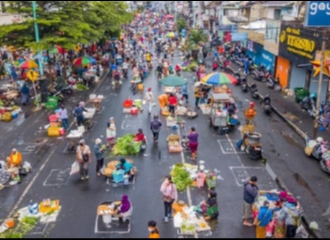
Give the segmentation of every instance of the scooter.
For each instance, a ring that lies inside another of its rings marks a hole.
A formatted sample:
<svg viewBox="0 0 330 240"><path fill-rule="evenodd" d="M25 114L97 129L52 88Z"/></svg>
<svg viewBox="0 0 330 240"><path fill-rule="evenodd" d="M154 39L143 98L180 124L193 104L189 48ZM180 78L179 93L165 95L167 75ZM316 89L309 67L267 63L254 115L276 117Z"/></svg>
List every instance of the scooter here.
<svg viewBox="0 0 330 240"><path fill-rule="evenodd" d="M316 115L316 97L315 95L311 95L309 98L308 96L304 97L300 103L301 108L309 113L309 114L313 119Z"/></svg>
<svg viewBox="0 0 330 240"><path fill-rule="evenodd" d="M245 76L241 81L241 88L242 92L247 93L248 91L248 89L247 80Z"/></svg>
<svg viewBox="0 0 330 240"><path fill-rule="evenodd" d="M279 83L279 80L278 79L274 79L272 76L268 76L266 84L268 88L270 88L277 92L281 91L282 89Z"/></svg>
<svg viewBox="0 0 330 240"><path fill-rule="evenodd" d="M258 86L254 83L249 87L250 93L251 91L251 95L254 99L258 100L259 98L259 93L257 87Z"/></svg>
<svg viewBox="0 0 330 240"><path fill-rule="evenodd" d="M305 152L306 155L312 157L318 161L322 170L327 173L330 174L330 155L328 142L323 140L322 138L318 138L317 140L306 139L306 143ZM312 148L313 149L310 153L310 149Z"/></svg>
<svg viewBox="0 0 330 240"><path fill-rule="evenodd" d="M271 114L272 110L271 105L271 100L269 96L270 95L266 95L263 100L262 107L264 111L267 115Z"/></svg>
<svg viewBox="0 0 330 240"><path fill-rule="evenodd" d="M241 74L240 73L241 69L238 69L235 73L234 71L234 76L237 80L237 81L235 85L237 86L241 85Z"/></svg>
<svg viewBox="0 0 330 240"><path fill-rule="evenodd" d="M257 80L255 81L265 82L265 80L264 75L265 77L264 67L265 66L261 65L259 67L254 69L251 74L252 74L253 79Z"/></svg>

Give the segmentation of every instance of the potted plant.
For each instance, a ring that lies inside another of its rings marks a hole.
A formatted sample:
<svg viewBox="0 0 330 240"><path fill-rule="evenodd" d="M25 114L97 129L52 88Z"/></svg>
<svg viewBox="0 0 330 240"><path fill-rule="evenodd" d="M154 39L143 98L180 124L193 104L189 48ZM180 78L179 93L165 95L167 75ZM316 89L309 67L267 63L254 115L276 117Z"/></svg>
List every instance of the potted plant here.
<svg viewBox="0 0 330 240"><path fill-rule="evenodd" d="M199 44L202 42L205 42L207 39L207 37L202 31L198 30L191 30L188 36L188 37L187 41L189 50L191 51L191 55L195 62L198 58L198 52L200 48Z"/></svg>

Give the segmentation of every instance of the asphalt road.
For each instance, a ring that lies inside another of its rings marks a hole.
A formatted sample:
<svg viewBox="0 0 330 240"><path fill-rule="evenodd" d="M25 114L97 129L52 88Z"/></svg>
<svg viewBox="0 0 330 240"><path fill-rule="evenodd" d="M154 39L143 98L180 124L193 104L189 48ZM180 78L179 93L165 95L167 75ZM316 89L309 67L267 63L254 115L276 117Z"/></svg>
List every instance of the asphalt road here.
<svg viewBox="0 0 330 240"><path fill-rule="evenodd" d="M89 181L81 182L78 176L68 176L69 170L75 155L63 153L67 142L62 139L50 139L43 145L38 153L23 153L24 158L32 162L35 170L21 184L1 191L2 210L0 214L0 218L5 218L14 206L23 207L29 204L30 200L41 201L46 198L59 199L62 207L60 214L56 222L47 226L38 225L30 237L52 237L56 238L71 237L79 238L96 237L142 238L148 235L146 223L152 219L157 221L161 232L161 237L174 238L178 236L176 231L171 223L160 223L163 216L163 207L159 190L162 179L168 174L172 165L179 162L189 162L189 154L169 154L167 150L166 136L174 131L163 127L158 147L153 145L151 139L151 134L148 127L150 118L146 112L137 116L123 115L121 105L125 98L132 97L129 88L129 83L125 82L121 89L116 91L111 88L110 82L106 79L96 90L96 94L104 94L106 98L103 103L104 111L95 117L95 128L84 136L88 145L93 147L95 139L99 137L105 139L106 123L111 116L115 117L118 136L128 133L135 133L138 128L143 128L148 137L149 143L148 148L144 154L134 158L134 162L139 170L135 184L125 187L115 187L106 184L103 178L97 178L95 171L95 161L90 165L91 177ZM217 188L220 217L211 234L202 237L207 238L219 238L230 237L251 238L255 236L255 229L242 227L242 181L253 175L259 176L259 189L269 190L277 187L267 171L264 164L250 160L245 154L238 153L235 149L235 145L240 137L239 131L223 136L218 136L213 130L208 127L207 117L200 114L195 120L187 120L187 129L194 125L200 135L199 160L204 160L206 168L216 171L218 176ZM322 204L315 204L315 199L310 192L293 181L293 174L287 164L288 161L297 161L297 155L303 154L295 142L296 138L290 129L279 119L275 116L269 117L264 116L258 106L258 115L256 119L257 131L263 135L262 140L265 158L279 176L296 187L294 190L306 211ZM119 200L122 194L127 194L130 198L134 207L130 228L119 228L115 225L106 230L102 224L96 224L96 211L98 204L104 201ZM33 115L4 140L1 145L11 142L18 148L17 140L22 138L26 142L33 142L38 138L47 138L45 131L35 134L35 130L47 123L47 118L45 113L40 112ZM180 199L193 204L197 204L206 197L206 190L192 188L180 195ZM234 95L240 109L239 115L242 119L242 110L248 106L249 97L242 94L239 88L234 88ZM145 88L151 87L155 97L162 92L162 87L157 83L154 73L145 82ZM309 161L308 165L300 167L299 171L308 171L308 169L318 169L316 163ZM193 103L192 74L186 72L184 76L190 81L190 98ZM84 98L77 95L75 99L71 100L72 104ZM179 133L181 137L188 130L180 129ZM124 232L130 230L125 234L117 234L118 230ZM158 113L158 108L154 108L154 113ZM161 119L165 126L165 118ZM323 196L328 196L324 191ZM176 58L175 62L180 60Z"/></svg>

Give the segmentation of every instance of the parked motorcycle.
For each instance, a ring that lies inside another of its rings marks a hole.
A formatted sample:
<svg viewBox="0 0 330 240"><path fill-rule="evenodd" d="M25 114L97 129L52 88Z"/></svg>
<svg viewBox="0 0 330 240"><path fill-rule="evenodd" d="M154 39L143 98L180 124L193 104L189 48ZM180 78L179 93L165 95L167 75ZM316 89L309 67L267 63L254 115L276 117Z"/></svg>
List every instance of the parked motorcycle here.
<svg viewBox="0 0 330 240"><path fill-rule="evenodd" d="M242 92L247 93L248 91L248 89L247 80L245 76L242 80L241 78L241 88Z"/></svg>
<svg viewBox="0 0 330 240"><path fill-rule="evenodd" d="M269 94L267 94L264 98L262 103L262 107L264 111L267 115L271 114L272 110L271 105L271 100Z"/></svg>
<svg viewBox="0 0 330 240"><path fill-rule="evenodd" d="M328 142L323 140L323 138L319 137L316 140L306 139L305 153L306 155L314 158L318 161L319 161L321 169L325 172L329 174L330 174L330 157L329 146Z"/></svg>
<svg viewBox="0 0 330 240"><path fill-rule="evenodd" d="M301 108L304 110L308 112L311 117L315 117L316 113L316 94L312 94L309 96L304 97L300 103Z"/></svg>
<svg viewBox="0 0 330 240"><path fill-rule="evenodd" d="M259 93L257 87L258 86L254 83L249 87L250 93L251 91L251 95L254 99L258 100L259 98Z"/></svg>
<svg viewBox="0 0 330 240"><path fill-rule="evenodd" d="M272 89L277 92L281 91L282 89L279 83L279 80L278 79L274 79L272 76L268 76L267 78L267 82L266 83L267 87Z"/></svg>
<svg viewBox="0 0 330 240"><path fill-rule="evenodd" d="M234 64L235 62L238 66L243 67L244 65L244 56L234 55Z"/></svg>
<svg viewBox="0 0 330 240"><path fill-rule="evenodd" d="M237 86L241 85L241 80L242 76L241 78L241 72L240 74L241 69L239 69L235 72L234 73L234 77L235 77L237 81L235 85Z"/></svg>
<svg viewBox="0 0 330 240"><path fill-rule="evenodd" d="M263 65L261 65L258 67L253 69L251 74L253 79L257 80L255 81L265 82L265 77L264 79L265 74L265 70Z"/></svg>

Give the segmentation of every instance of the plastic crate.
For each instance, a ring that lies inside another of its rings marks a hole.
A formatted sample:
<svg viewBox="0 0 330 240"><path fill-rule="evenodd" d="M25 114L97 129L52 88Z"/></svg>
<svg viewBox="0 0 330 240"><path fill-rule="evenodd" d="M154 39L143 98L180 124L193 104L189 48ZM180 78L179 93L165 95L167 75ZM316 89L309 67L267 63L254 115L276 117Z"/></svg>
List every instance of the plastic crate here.
<svg viewBox="0 0 330 240"><path fill-rule="evenodd" d="M307 89L301 88L296 88L294 89L295 101L298 103L305 97L310 95L310 93Z"/></svg>
<svg viewBox="0 0 330 240"><path fill-rule="evenodd" d="M48 102L45 104L45 108L48 110L55 110L57 108L58 104L53 102Z"/></svg>

